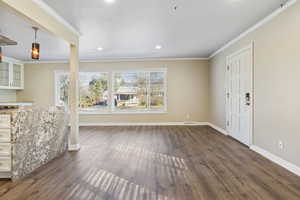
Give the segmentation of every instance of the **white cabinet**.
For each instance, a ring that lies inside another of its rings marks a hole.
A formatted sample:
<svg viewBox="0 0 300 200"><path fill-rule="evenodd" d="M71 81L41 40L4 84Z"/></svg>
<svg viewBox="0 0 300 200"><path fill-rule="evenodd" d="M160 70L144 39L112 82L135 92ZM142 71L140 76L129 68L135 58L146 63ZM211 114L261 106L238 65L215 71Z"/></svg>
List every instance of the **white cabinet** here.
<svg viewBox="0 0 300 200"><path fill-rule="evenodd" d="M0 63L0 88L5 87L9 87L10 83L10 63L6 62L7 61L2 61L2 63Z"/></svg>
<svg viewBox="0 0 300 200"><path fill-rule="evenodd" d="M11 178L11 168L12 164L11 159L12 154L11 133L11 117L10 115L2 114L0 116L0 178Z"/></svg>
<svg viewBox="0 0 300 200"><path fill-rule="evenodd" d="M2 63L0 63L0 89L13 89L15 90L24 89L24 66L20 61L10 58L5 57L2 59Z"/></svg>

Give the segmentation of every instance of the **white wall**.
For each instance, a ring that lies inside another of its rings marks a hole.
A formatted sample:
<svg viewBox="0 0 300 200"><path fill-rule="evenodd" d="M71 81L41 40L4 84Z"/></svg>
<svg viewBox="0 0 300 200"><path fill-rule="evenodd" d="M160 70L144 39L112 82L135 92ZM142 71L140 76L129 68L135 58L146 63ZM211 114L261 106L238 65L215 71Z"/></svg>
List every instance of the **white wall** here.
<svg viewBox="0 0 300 200"><path fill-rule="evenodd" d="M14 90L6 90L2 89L4 90L0 90L0 102L9 102L14 101L12 102L16 101L16 91Z"/></svg>
<svg viewBox="0 0 300 200"><path fill-rule="evenodd" d="M299 115L300 107L300 94L299 90L300 82L300 4L299 2L276 17L271 21L250 34L210 60L209 79L210 105L209 118L210 122L225 129L226 114L225 111L225 94L224 90L225 82L226 57L236 51L254 42L254 145L264 149L288 161L300 166L300 133L299 129L300 119ZM282 140L284 144L284 151L278 148L278 140Z"/></svg>
<svg viewBox="0 0 300 200"><path fill-rule="evenodd" d="M104 123L108 122L112 123L117 122L180 122L188 121L205 122L208 120L208 61L195 60L193 61L156 61L134 62L111 62L81 63L80 68L81 71L106 71L128 69L126 70L134 69L132 70L147 68L167 68L167 82L168 112L163 114L116 114L94 115L80 115L80 123ZM17 92L17 98L21 101L33 101L38 104L43 105L54 105L54 71L57 70L69 69L67 64L52 63L50 64L25 64L25 90ZM185 118L188 113L190 115L190 119Z"/></svg>

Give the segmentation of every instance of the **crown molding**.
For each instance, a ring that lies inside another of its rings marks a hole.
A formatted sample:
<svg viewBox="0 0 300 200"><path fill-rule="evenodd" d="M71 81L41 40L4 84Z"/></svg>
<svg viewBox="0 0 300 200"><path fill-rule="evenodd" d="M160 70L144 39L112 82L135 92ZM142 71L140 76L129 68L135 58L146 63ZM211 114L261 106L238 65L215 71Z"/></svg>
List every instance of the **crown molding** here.
<svg viewBox="0 0 300 200"><path fill-rule="evenodd" d="M15 62L13 63L23 64L23 62L12 57L9 57L3 56L2 59L8 61Z"/></svg>
<svg viewBox="0 0 300 200"><path fill-rule="evenodd" d="M86 60L84 59L80 60L80 63L87 63L106 62L134 62L153 61L186 61L209 60L209 58L203 57L197 57L193 58L194 57L190 58L124 58L106 59L96 59ZM52 60L50 61L23 61L24 64L53 64L51 63L60 64L67 64L70 62L67 60Z"/></svg>
<svg viewBox="0 0 300 200"><path fill-rule="evenodd" d="M198 60L209 60L209 58L207 57L188 57L184 58L178 57L179 58L175 57L177 58L124 58L108 59L104 59L88 60L84 60L84 59L79 62L112 62L125 61L129 62L136 61L186 61L191 60L189 61Z"/></svg>
<svg viewBox="0 0 300 200"><path fill-rule="evenodd" d="M266 17L264 18L253 26L248 29L244 32L239 35L235 38L227 43L209 56L209 59L211 59L215 56L222 52L237 42L259 28L273 19L280 14L293 5L299 1L297 0L289 0L289 1L284 4L284 5L276 10Z"/></svg>
<svg viewBox="0 0 300 200"><path fill-rule="evenodd" d="M52 61L21 61L25 64L68 64L69 62L70 61L64 60L52 60L54 61L50 60Z"/></svg>

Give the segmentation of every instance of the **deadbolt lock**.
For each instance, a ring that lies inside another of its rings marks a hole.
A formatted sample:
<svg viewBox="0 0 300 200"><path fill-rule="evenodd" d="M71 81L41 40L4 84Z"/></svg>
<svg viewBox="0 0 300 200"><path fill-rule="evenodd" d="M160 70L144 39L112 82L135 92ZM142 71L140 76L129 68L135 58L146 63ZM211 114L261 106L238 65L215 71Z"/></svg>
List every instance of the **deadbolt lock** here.
<svg viewBox="0 0 300 200"><path fill-rule="evenodd" d="M249 106L251 105L251 100L250 93L246 93L245 95L246 105Z"/></svg>

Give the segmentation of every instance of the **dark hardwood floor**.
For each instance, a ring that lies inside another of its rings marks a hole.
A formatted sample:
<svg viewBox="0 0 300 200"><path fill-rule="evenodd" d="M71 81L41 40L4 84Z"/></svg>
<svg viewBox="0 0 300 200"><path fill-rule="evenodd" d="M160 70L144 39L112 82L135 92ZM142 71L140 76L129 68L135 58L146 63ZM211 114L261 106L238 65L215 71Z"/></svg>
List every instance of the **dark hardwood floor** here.
<svg viewBox="0 0 300 200"><path fill-rule="evenodd" d="M0 181L0 199L15 200L35 199L40 200L62 200L66 199L99 200L217 200L243 200L247 199L256 200L300 200L300 178L284 169L274 164L235 141L206 126L195 127L191 126L171 126L169 127L86 127L80 129L82 147L80 152L68 153L39 169L29 177L19 182Z"/></svg>

